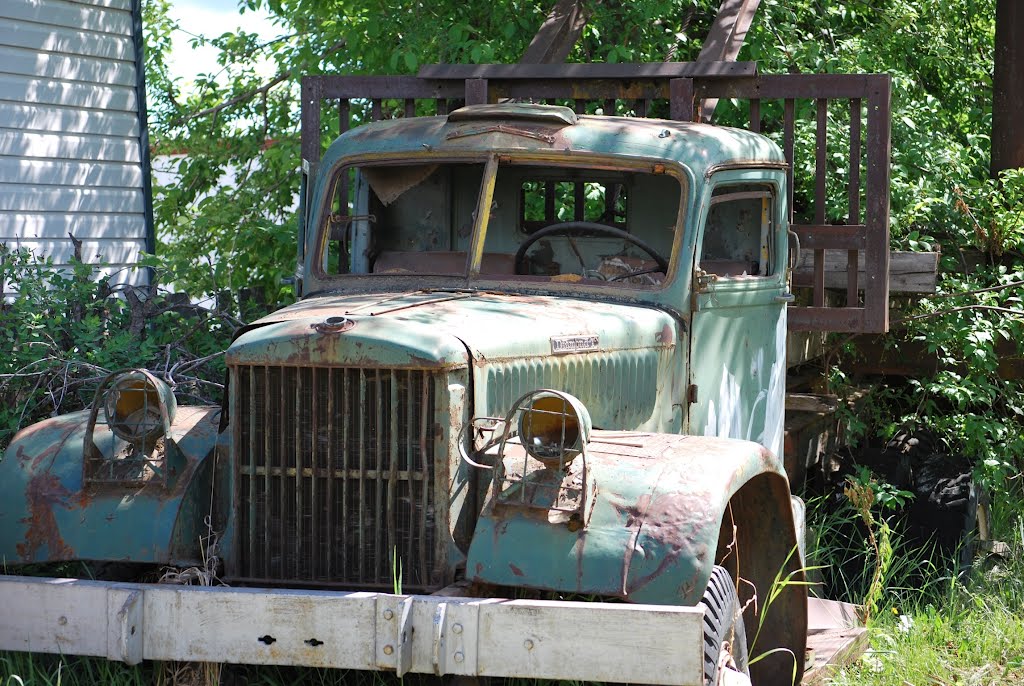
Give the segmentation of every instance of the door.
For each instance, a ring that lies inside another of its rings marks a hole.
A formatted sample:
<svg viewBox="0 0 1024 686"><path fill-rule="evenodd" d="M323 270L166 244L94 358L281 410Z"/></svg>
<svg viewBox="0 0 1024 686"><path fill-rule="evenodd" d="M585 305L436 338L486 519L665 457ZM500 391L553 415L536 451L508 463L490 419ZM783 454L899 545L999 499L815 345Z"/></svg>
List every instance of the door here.
<svg viewBox="0 0 1024 686"><path fill-rule="evenodd" d="M786 250L787 239L782 171L749 169L718 172L704 190L696 248L692 308L692 332L690 346L691 401L688 432L692 434L747 439L764 445L782 458L786 367L786 303L792 299L787 285Z"/></svg>

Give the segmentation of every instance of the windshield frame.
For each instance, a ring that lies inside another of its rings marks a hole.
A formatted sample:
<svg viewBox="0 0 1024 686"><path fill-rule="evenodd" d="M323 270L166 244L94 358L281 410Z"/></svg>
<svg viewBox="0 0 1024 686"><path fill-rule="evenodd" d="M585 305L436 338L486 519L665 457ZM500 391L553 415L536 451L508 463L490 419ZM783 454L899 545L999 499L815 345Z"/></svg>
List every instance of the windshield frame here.
<svg viewBox="0 0 1024 686"><path fill-rule="evenodd" d="M548 294L563 294L567 292L635 301L643 298L643 294L662 294L674 288L679 281L689 282L688 256L687 219L690 215L695 180L691 171L683 165L666 159L584 152L521 150L473 150L463 152L420 152L352 155L340 159L321 177L317 190L320 200L313 208L307 231L313 245L307 245L304 269L309 287L302 297L336 291L455 290L478 290ZM459 275L403 274L331 274L323 269L330 231L328 221L337 180L346 168L355 167L445 163L452 164L483 164L485 168L477 198L477 208L490 205L499 171L504 166L544 165L553 168L660 174L675 178L680 188L667 274L660 284L643 287L619 282L573 281L556 281L540 279L497 278L480 273L489 214L475 211L465 270ZM688 272L680 278L680 271Z"/></svg>

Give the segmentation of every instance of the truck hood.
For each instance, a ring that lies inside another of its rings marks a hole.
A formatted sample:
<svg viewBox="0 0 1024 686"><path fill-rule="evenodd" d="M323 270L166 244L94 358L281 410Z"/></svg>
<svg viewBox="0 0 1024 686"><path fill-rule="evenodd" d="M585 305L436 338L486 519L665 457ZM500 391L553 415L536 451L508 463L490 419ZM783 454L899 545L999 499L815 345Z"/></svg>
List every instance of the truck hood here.
<svg viewBox="0 0 1024 686"><path fill-rule="evenodd" d="M236 339L228 353L228 364L263 364L438 368L472 365L474 385L474 413L479 416L503 415L519 395L539 387L553 387L578 395L594 414L593 401L609 406L608 412L597 410L594 422L609 428L635 428L651 418L658 383L662 382L675 351L686 349L677 342L677 326L669 314L646 306L599 302L560 297L479 292L434 292L396 294L331 295L306 299L258 321ZM614 415L607 397L611 388L649 398L649 402L615 403ZM331 332L328 318L346 318Z"/></svg>

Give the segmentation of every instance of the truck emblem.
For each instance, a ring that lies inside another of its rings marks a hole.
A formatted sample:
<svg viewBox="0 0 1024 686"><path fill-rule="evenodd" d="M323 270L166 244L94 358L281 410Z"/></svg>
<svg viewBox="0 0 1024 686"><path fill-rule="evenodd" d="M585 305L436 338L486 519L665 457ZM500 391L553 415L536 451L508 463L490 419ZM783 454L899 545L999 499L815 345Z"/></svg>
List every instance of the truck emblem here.
<svg viewBox="0 0 1024 686"><path fill-rule="evenodd" d="M599 349L599 336L595 335L575 335L573 336L561 336L551 337L551 350L552 354L591 351Z"/></svg>

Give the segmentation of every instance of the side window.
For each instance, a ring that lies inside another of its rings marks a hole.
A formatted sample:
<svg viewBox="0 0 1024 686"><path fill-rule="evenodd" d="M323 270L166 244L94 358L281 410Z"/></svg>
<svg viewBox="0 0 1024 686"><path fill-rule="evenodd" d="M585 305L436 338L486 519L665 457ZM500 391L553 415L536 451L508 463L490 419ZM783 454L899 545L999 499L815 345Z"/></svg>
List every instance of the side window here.
<svg viewBox="0 0 1024 686"><path fill-rule="evenodd" d="M699 258L699 267L709 274L715 274L721 277L745 277L768 276L774 274L774 214L775 202L773 188L767 185L745 184L720 186L713 193Z"/></svg>

